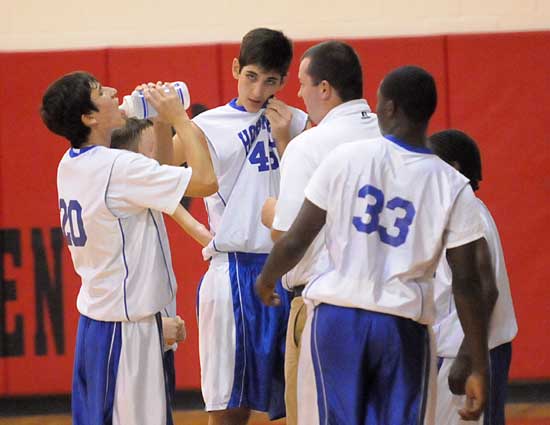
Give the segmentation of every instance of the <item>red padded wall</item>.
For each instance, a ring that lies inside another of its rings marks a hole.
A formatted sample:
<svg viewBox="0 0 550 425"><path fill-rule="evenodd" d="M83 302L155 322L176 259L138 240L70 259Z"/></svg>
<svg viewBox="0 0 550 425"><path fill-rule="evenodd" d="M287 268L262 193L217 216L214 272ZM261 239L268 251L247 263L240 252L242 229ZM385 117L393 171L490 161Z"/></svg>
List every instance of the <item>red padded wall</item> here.
<svg viewBox="0 0 550 425"><path fill-rule="evenodd" d="M549 156L546 116L550 113L550 104L546 99L550 88L548 51L550 47L550 32L516 34L419 37L349 40L361 56L365 78L365 95L374 111L376 104L376 90L381 79L390 70L403 64L417 64L429 70L436 77L439 93L439 105L431 127L432 132L452 125L471 133L481 145L485 177L480 194L492 211L499 226L511 280L520 329L515 345L512 372L514 378L550 378L550 358L539 353L547 351L550 343L539 334L549 322L548 291L544 285L548 270L545 261L550 244L546 225L550 217L543 204L549 185L547 167ZM231 61L238 53L238 44L148 48L122 48L62 52L0 53L0 227L4 233L14 230L21 248L21 265L16 264L9 251L1 258L4 281L15 281L16 300L4 301L7 333L14 333L17 315L23 319L24 351L20 356L0 357L0 395L69 393L77 316L75 301L80 282L73 270L67 248L62 246L63 305L65 348L63 355L54 350L52 325L45 312L46 355L37 355L35 345L37 335L35 257L32 246L32 231L38 232L45 247L49 274L54 277L54 259L51 247L50 230L59 226L55 180L57 162L68 146L66 141L49 133L40 121L38 110L42 94L49 83L64 73L78 69L88 69L105 84L118 88L120 98L144 80L187 81L193 100L214 108L236 96L236 83L231 74ZM186 321L190 338L177 351L177 385L179 389L200 387L195 304L196 286L205 268L198 245L167 219L174 265L180 286L177 296L179 312ZM303 109L303 102L297 98L299 57L314 41L295 42L295 59L290 70L287 84L280 94L281 99ZM190 211L202 221L206 221L202 201L194 201Z"/></svg>
<svg viewBox="0 0 550 425"><path fill-rule="evenodd" d="M470 133L480 145L483 163L483 179L479 195L487 204L497 222L504 249L519 326L519 333L515 342L511 374L512 378L550 378L550 357L546 354L550 349L550 339L544 337L544 329L550 325L550 310L548 282L548 253L550 249L550 213L547 206L550 185L548 166L550 162L549 129L550 103L547 98L550 91L550 32L532 33L450 36L448 41L449 73L450 125Z"/></svg>
<svg viewBox="0 0 550 425"><path fill-rule="evenodd" d="M9 395L66 392L70 390L72 363L77 320L75 300L79 285L67 249L63 246L63 295L65 346L64 355L56 354L52 341L52 325L46 317L45 324L47 336L47 355L37 355L35 348L36 332L34 258L32 247L31 228L39 229L43 235L43 244L50 247L50 229L60 226L56 188L56 165L68 146L67 141L48 132L38 115L42 96L49 83L66 73L75 70L87 70L101 80L105 80L107 74L105 51L99 50L39 53L24 53L2 54L0 58L0 100L2 121L0 127L0 154L2 214L0 225L1 229L16 229L20 231L21 266L17 268L11 255L4 255L3 262L5 279L15 281L16 300L5 303L8 333L15 331L15 316L20 315L23 319L24 345L24 356L0 358L0 368L5 367L5 372L0 381L0 385ZM49 271L53 275L53 259L48 255Z"/></svg>

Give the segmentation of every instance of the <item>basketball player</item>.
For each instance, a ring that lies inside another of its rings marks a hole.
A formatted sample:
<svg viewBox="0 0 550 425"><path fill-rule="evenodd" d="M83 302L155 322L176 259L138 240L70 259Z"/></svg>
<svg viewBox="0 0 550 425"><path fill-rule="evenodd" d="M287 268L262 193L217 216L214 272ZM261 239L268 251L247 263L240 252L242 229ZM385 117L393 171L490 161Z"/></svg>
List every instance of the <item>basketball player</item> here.
<svg viewBox="0 0 550 425"><path fill-rule="evenodd" d="M275 241L290 228L304 200L304 190L313 174L322 161L339 145L356 140L381 137L376 116L371 110L366 100L362 98L363 90L363 80L360 60L351 46L337 41L328 41L314 46L307 50L302 57L299 70L300 89L297 95L303 99L310 119L316 126L300 134L288 145L281 163L281 184L279 197L275 207L272 201L266 203L263 213L267 218L265 224L272 229L272 236ZM287 425L297 425L297 372L301 335L307 314L301 294L306 284L328 267L328 253L324 245L324 231L321 231L300 263L282 278L283 286L295 294L292 300L287 332L285 358L285 396Z"/></svg>
<svg viewBox="0 0 550 425"><path fill-rule="evenodd" d="M311 408L299 410L299 424L406 424L433 423L433 406L426 412L431 357L428 326L433 320L432 277L445 242L453 276L453 288L458 311L465 330L465 342L472 360L472 373L466 377L466 393L470 402L460 412L466 420L478 418L484 406L487 376L487 322L479 280L492 278L483 274L475 260L488 253L479 218L472 207L476 201L466 178L431 154L425 146L427 125L437 103L435 83L430 74L418 67L406 66L394 70L385 77L379 89L377 112L380 129L384 137L345 144L335 149L316 170L305 191L306 199L298 216L287 233L276 243L256 283L257 291L265 302L275 305L281 301L273 290L276 280L298 262L326 222L326 242L332 268L308 284L302 296L315 305L304 330L297 398L307 404L306 396L302 397L302 367L306 358L311 360L317 397Z"/></svg>
<svg viewBox="0 0 550 425"><path fill-rule="evenodd" d="M103 86L91 75L85 72L75 72L62 77L51 84L43 96L41 115L44 122L51 131L68 139L72 146L59 162L57 179L61 224L76 271L83 280L76 303L80 314L76 346L72 398L73 423L77 425L127 424L146 425L163 425L172 423L163 367L163 350L160 311L172 301L176 290L167 237L160 212L173 214L182 196L207 196L218 189L207 150L203 145L182 137L191 169L159 165L157 161L132 152L109 148L113 130L124 125L115 89ZM190 123L174 89L166 94L160 86L146 89L146 96L160 114L156 125L167 128L172 124L180 135L188 134Z"/></svg>
<svg viewBox="0 0 550 425"><path fill-rule="evenodd" d="M200 130L199 138L207 142L219 185L218 193L205 199L213 240L203 251L205 258L211 258L209 268L200 285L198 300L199 346L201 369L201 386L210 424L247 424L251 409L268 412L272 419L284 416L284 386L283 353L289 307L288 296L278 283L278 290L281 294L284 304L279 310L264 307L254 294L254 282L272 246L269 230L261 225L261 208L266 198L279 194L279 159L289 140L306 128L307 118L306 113L290 107L273 97L284 85L292 55L292 43L282 32L259 27L247 33L242 40L239 56L232 61L232 73L237 82L238 96L227 104L202 113L192 120ZM174 142L173 164L185 162L177 138Z"/></svg>
<svg viewBox="0 0 550 425"><path fill-rule="evenodd" d="M487 207L477 198L477 204L484 231L484 236L489 245L491 264L494 272L498 294L494 290L490 298L492 311L489 328L490 374L489 398L483 417L478 420L479 425L505 425L505 408L507 384L512 352L511 342L516 335L518 330L501 243L496 225ZM467 425L473 422L463 422L456 413L456 406L464 404L464 397L451 394L448 383L454 359L458 356L467 356L463 349L459 351L464 335L458 319L451 289L451 275L447 262L442 259L436 272L435 282L436 322L433 328L436 340L439 369L437 379L437 398L436 423L443 425ZM434 153L469 179L471 187L475 192L479 187L479 182L482 178L482 167L480 153L475 141L466 134L457 130L447 130L431 135L428 145ZM456 378L451 375L451 381Z"/></svg>

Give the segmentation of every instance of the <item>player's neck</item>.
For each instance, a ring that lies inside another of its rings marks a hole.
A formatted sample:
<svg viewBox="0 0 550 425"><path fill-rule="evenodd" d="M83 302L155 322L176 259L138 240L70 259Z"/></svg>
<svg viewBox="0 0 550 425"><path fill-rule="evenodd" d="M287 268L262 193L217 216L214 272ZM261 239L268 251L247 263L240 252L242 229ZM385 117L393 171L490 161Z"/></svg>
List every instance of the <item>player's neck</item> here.
<svg viewBox="0 0 550 425"><path fill-rule="evenodd" d="M89 135L87 141L81 147L96 145L108 147L110 147L111 135L111 133L107 134L93 130L92 130Z"/></svg>
<svg viewBox="0 0 550 425"><path fill-rule="evenodd" d="M416 147L426 147L426 127L423 125L412 125L398 125L393 128L387 132L387 135L390 135L396 138L409 145Z"/></svg>

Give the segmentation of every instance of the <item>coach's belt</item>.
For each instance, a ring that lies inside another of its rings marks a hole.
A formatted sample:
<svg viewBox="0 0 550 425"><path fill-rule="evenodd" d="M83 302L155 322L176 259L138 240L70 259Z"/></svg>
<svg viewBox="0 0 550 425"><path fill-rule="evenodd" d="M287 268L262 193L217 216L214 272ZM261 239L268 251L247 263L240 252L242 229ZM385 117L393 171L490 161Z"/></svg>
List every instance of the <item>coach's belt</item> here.
<svg viewBox="0 0 550 425"><path fill-rule="evenodd" d="M301 297L302 295L303 290L305 289L305 285L299 285L292 288L293 296L296 297Z"/></svg>

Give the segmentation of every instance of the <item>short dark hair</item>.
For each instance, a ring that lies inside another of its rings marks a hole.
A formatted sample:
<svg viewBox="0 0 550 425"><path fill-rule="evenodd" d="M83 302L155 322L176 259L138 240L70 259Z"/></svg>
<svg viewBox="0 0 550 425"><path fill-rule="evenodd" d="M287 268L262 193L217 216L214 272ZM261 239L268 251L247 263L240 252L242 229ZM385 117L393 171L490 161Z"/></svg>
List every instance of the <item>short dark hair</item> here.
<svg viewBox="0 0 550 425"><path fill-rule="evenodd" d="M83 114L87 114L98 110L91 98L91 93L92 89L99 86L99 83L95 77L87 72L79 71L65 75L53 82L47 89L43 96L40 112L42 120L49 130L69 140L71 144L74 148L78 148L87 141L90 133L90 128L84 125L81 118Z"/></svg>
<svg viewBox="0 0 550 425"><path fill-rule="evenodd" d="M437 103L437 92L435 82L432 76L425 70L419 67L408 65L396 69L390 72L384 79L380 87L381 94L388 100L392 100L396 108L402 110L407 118L417 124L427 124L436 109Z"/></svg>
<svg viewBox="0 0 550 425"><path fill-rule="evenodd" d="M350 45L337 41L328 41L316 45L310 48L303 54L302 60L309 57L310 61L307 72L316 86L318 84L325 79L331 86L335 88L343 102L362 98L363 94L363 81L361 64L358 55Z"/></svg>
<svg viewBox="0 0 550 425"><path fill-rule="evenodd" d="M111 139L111 148L122 149L138 152L138 143L141 133L147 128L153 126L152 120L146 119L128 118L125 123L124 127L116 129L112 132Z"/></svg>
<svg viewBox="0 0 550 425"><path fill-rule="evenodd" d="M202 113L208 110L208 107L205 105L201 103L194 103L190 105L190 112L191 118L193 118Z"/></svg>
<svg viewBox="0 0 550 425"><path fill-rule="evenodd" d="M434 153L443 160L451 165L455 162L459 165L461 173L468 178L474 191L479 188L479 183L482 179L482 167L480 151L476 143L470 136L463 132L455 129L450 129L435 133L429 137L429 146Z"/></svg>
<svg viewBox="0 0 550 425"><path fill-rule="evenodd" d="M267 71L278 72L283 77L287 75L293 54L292 44L290 40L280 31L264 28L257 28L250 31L243 37L240 48L239 59L240 70L247 65L256 65Z"/></svg>

